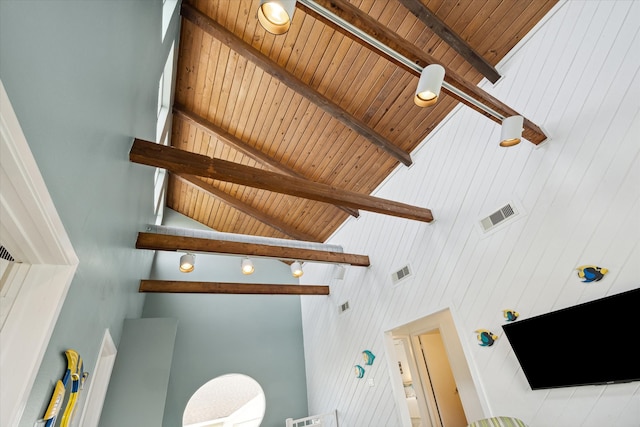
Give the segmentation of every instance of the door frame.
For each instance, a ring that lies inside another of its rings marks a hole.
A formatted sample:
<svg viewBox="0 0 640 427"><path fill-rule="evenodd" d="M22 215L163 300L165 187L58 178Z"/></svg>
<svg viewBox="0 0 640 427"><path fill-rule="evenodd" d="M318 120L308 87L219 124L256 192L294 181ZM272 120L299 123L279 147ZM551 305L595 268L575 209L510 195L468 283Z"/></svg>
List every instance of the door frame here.
<svg viewBox="0 0 640 427"><path fill-rule="evenodd" d="M440 425L429 407L433 402L421 391L425 389L423 382L427 381L418 367L413 341L417 341L419 335L426 333L435 329L439 329L459 393L465 414L468 420L474 420L486 418L491 411L470 352L468 342L460 339L455 319L455 313L449 306L411 321L390 328L384 332L386 350L389 355L395 355L394 340L398 339L405 340L410 343L407 355L412 359L409 366L414 383L419 381L419 386L415 388L419 409L424 422L429 421L432 427ZM405 400L404 389L395 358L389 356L388 363L391 379L392 390L397 404L403 426L411 426L411 422L408 409Z"/></svg>
<svg viewBox="0 0 640 427"><path fill-rule="evenodd" d="M8 282L3 283L3 288L11 290L11 300L4 305L9 308L0 331L0 397L3 409L0 413L0 426L18 425L22 415L56 322L79 261L55 208L1 80L0 81L0 171L3 180L0 201L0 230L5 248L10 252L15 260L6 268L21 274L12 274Z"/></svg>

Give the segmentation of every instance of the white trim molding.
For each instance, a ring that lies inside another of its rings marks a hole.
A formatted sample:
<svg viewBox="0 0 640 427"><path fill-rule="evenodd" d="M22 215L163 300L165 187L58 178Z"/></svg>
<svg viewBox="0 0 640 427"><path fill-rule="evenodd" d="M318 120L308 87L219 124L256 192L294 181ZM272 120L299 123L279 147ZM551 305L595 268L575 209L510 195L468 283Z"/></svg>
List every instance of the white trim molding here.
<svg viewBox="0 0 640 427"><path fill-rule="evenodd" d="M98 359L91 378L89 378L89 388L86 394L82 394L77 406L83 408L81 417L75 417L72 421L72 427L98 427L103 406L117 353L117 349L108 329L106 329L103 338ZM82 401L85 396L86 400Z"/></svg>
<svg viewBox="0 0 640 427"><path fill-rule="evenodd" d="M1 315L4 322L0 330L0 398L3 406L0 415L0 426L18 425L56 322L79 261L58 215L3 85L0 80L0 196L0 242L11 254L16 262L6 268L14 273L10 275L3 275L2 287L13 291L4 293L2 297L11 297L12 301L3 301L2 307L9 310Z"/></svg>

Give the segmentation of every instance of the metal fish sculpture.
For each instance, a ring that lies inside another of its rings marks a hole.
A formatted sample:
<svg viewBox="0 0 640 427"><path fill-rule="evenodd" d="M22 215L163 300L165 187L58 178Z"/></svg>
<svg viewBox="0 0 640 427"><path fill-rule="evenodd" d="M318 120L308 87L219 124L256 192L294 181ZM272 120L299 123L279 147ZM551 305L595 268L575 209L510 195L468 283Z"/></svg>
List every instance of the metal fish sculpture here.
<svg viewBox="0 0 640 427"><path fill-rule="evenodd" d="M73 417L79 393L82 388L87 377L88 373L84 371L84 364L78 352L72 349L69 349L64 352L67 360L67 368L64 373L62 379L57 380L55 387L48 406L42 419L36 421L36 425L42 424L46 427L51 427L59 425L62 427L68 427ZM68 385L72 385L68 400L64 403ZM55 423L61 414L61 423Z"/></svg>
<svg viewBox="0 0 640 427"><path fill-rule="evenodd" d="M60 412L66 391L65 386L61 380L57 380L57 381L48 406L42 419L38 420L36 424L44 423L46 427L53 426Z"/></svg>
<svg viewBox="0 0 640 427"><path fill-rule="evenodd" d="M477 337L480 346L492 346L494 343L498 338L499 337L488 330L484 329L480 329L475 331L478 334Z"/></svg>
<svg viewBox="0 0 640 427"><path fill-rule="evenodd" d="M61 421L60 427L69 427L75 412L76 406L80 391L82 390L89 373L84 371L84 365L81 357L78 356L77 368L76 372L72 372L71 376L72 382L71 393Z"/></svg>
<svg viewBox="0 0 640 427"><path fill-rule="evenodd" d="M510 322L514 321L519 317L519 313L514 310L510 309L506 309L502 311L505 319Z"/></svg>
<svg viewBox="0 0 640 427"><path fill-rule="evenodd" d="M67 385L71 379L73 374L77 372L80 356L74 349L69 349L64 352L67 359L67 368L61 380L58 380L55 387L48 406L42 419L38 420L38 424L44 422L45 427L53 427L56 423L58 417L65 408L63 408L63 403L66 393Z"/></svg>
<svg viewBox="0 0 640 427"><path fill-rule="evenodd" d="M366 365L372 365L374 361L375 357L375 355L369 350L364 350L362 353L364 360Z"/></svg>
<svg viewBox="0 0 640 427"><path fill-rule="evenodd" d="M584 265L577 268L579 278L584 279L582 281L587 283L600 281L608 271L608 269L592 265Z"/></svg>

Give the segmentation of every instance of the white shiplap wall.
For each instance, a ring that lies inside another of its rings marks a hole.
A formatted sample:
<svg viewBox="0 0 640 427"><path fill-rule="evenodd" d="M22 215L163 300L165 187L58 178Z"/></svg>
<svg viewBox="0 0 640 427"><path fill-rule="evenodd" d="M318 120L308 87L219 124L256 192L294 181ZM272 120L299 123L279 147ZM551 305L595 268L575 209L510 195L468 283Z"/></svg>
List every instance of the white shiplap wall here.
<svg viewBox="0 0 640 427"><path fill-rule="evenodd" d="M490 349L477 346L473 330L484 327L501 335L502 308L516 308L524 318L639 287L640 249L640 1L564 1L498 67L504 77L497 85L483 88L545 129L550 141L537 148L526 141L508 150L498 146L500 126L468 108L458 107L413 155L413 167L401 167L378 190L375 196L431 208L436 219L432 225L364 212L359 219L350 219L327 243L342 245L346 252L370 255L371 268L349 267L343 281L332 279L333 267L314 264L305 265L304 283L331 283L330 297L303 297L304 338L310 414L338 410L340 427L389 427L401 425L390 383L382 332L448 307L455 311L458 330L486 399L488 416L510 415L519 417L533 427L610 426L640 427L640 382L531 392L506 338L502 337ZM496 233L483 235L477 224L480 219L508 202L516 202L525 212ZM611 270L600 283L583 284L574 269L581 264L597 264ZM354 377L353 365L360 362L362 349L370 349L378 356L361 381ZM407 263L413 266L413 277L394 288L390 274ZM339 315L338 305L348 300L352 309ZM630 339L635 339L637 328L629 327Z"/></svg>

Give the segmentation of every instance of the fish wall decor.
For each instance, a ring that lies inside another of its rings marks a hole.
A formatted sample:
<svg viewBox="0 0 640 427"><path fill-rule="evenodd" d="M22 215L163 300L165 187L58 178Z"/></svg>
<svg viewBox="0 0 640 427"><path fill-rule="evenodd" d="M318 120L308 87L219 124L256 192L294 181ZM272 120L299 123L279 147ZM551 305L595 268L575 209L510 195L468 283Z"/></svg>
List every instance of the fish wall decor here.
<svg viewBox="0 0 640 427"><path fill-rule="evenodd" d="M375 357L375 355L369 350L364 350L362 353L364 360L366 365L372 365L374 361Z"/></svg>
<svg viewBox="0 0 640 427"><path fill-rule="evenodd" d="M505 319L510 322L514 321L519 317L519 313L517 311L510 309L506 309L502 311Z"/></svg>
<svg viewBox="0 0 640 427"><path fill-rule="evenodd" d="M477 336L478 341L480 346L492 346L494 343L498 338L499 337L490 331L485 329L479 329L475 331L478 335Z"/></svg>
<svg viewBox="0 0 640 427"><path fill-rule="evenodd" d="M577 268L579 278L584 279L581 281L587 283L600 281L604 276L604 275L608 273L608 269L600 267L593 265L584 265Z"/></svg>
<svg viewBox="0 0 640 427"><path fill-rule="evenodd" d="M359 365L355 365L354 368L354 372L356 376L356 378L363 378L365 371L363 367Z"/></svg>
<svg viewBox="0 0 640 427"><path fill-rule="evenodd" d="M48 406L42 418L36 421L36 425L43 425L46 427L52 427L56 426L65 427L69 427L75 411L79 394L89 374L84 371L84 363L78 352L72 349L66 349L65 354L67 361L67 368L64 373L62 379L57 380L55 387ZM56 422L60 415L62 415L60 424ZM66 392L69 387L69 393Z"/></svg>

